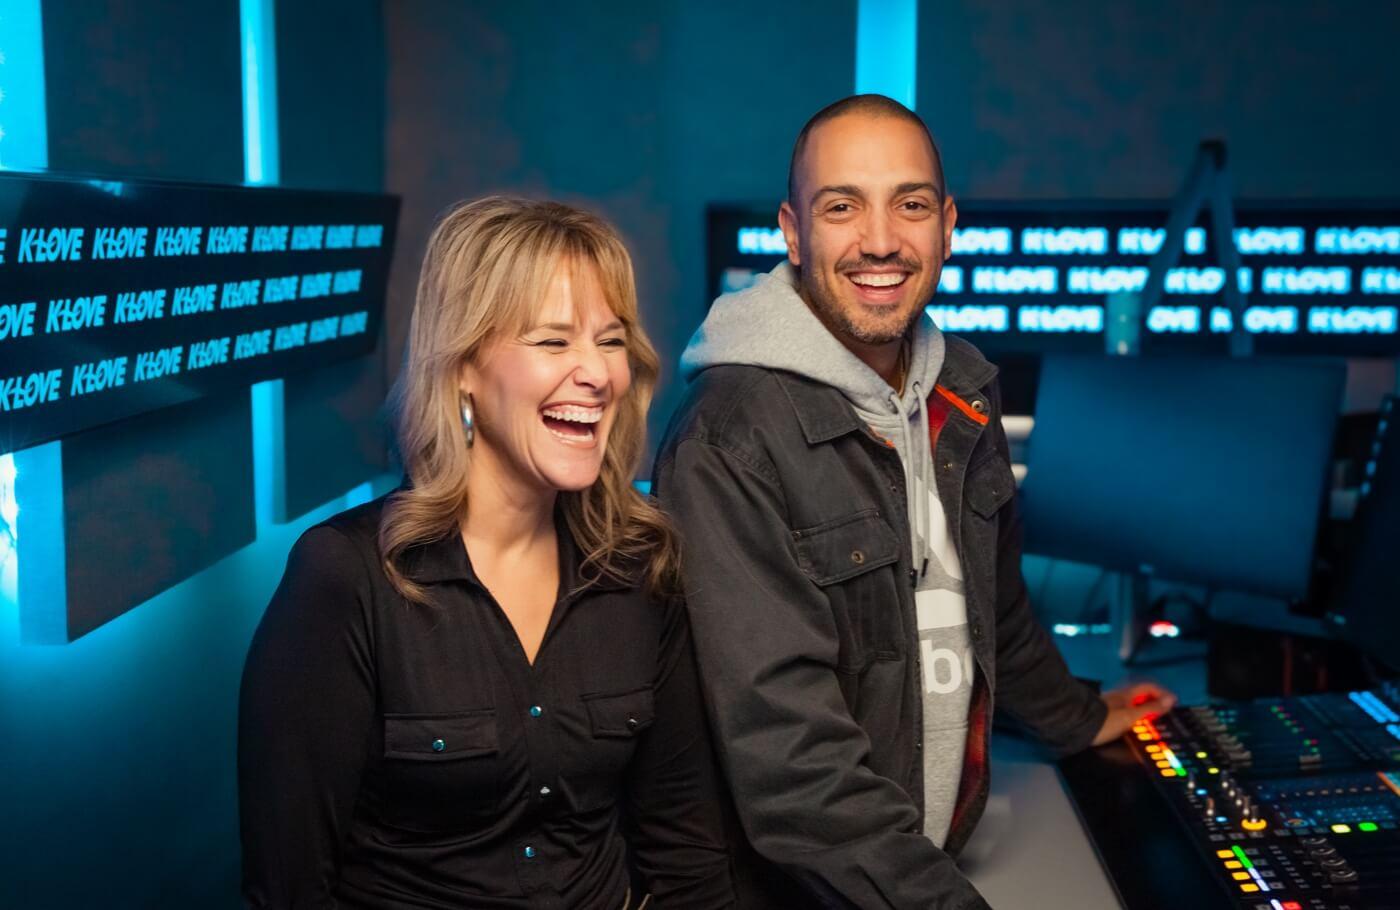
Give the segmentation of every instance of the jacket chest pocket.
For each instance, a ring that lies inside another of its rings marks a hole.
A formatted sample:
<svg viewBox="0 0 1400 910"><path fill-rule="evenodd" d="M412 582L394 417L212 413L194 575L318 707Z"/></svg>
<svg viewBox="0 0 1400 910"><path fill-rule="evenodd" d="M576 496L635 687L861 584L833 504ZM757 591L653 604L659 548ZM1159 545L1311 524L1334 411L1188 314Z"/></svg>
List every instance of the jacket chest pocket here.
<svg viewBox="0 0 1400 910"><path fill-rule="evenodd" d="M1002 507L1012 499L1016 489L1015 479L1009 464L1000 454L992 454L970 469L965 484L965 494L967 505L972 512L983 519L991 521L995 520Z"/></svg>
<svg viewBox="0 0 1400 910"><path fill-rule="evenodd" d="M586 694L581 697L586 712L589 736L570 770L570 783L576 803L582 809L593 809L612 804L621 790L623 777L636 751L640 737L656 722L653 687L647 686L623 692Z"/></svg>
<svg viewBox="0 0 1400 910"><path fill-rule="evenodd" d="M995 606L997 593L999 541L1003 508L1014 498L1016 487L1010 465L1001 454L992 454L970 468L965 482L962 539L963 574L967 585L969 610L978 602L989 606L983 612L983 639L994 640L994 629L989 626L995 619Z"/></svg>
<svg viewBox="0 0 1400 910"><path fill-rule="evenodd" d="M384 719L384 819L388 824L408 831L443 832L463 828L464 816L489 814L498 808L502 790L497 723L494 709L480 709L453 714L385 714Z"/></svg>
<svg viewBox="0 0 1400 910"><path fill-rule="evenodd" d="M812 582L822 588L831 605L840 640L839 670L857 673L878 659L897 659L902 655L904 636L897 565L900 551L899 538L877 510L869 509L793 532L799 565Z"/></svg>

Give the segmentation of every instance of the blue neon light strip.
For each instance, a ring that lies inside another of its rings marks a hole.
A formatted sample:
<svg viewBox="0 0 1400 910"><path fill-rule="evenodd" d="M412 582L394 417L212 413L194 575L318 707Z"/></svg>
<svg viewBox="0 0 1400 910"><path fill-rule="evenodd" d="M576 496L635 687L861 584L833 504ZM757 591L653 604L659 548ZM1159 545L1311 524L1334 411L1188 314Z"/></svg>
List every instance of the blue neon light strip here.
<svg viewBox="0 0 1400 910"><path fill-rule="evenodd" d="M917 31L917 0L858 0L857 12L856 65L855 89L857 94L874 93L884 95L898 101L911 110L915 109L915 86Z"/></svg>
<svg viewBox="0 0 1400 910"><path fill-rule="evenodd" d="M47 167L47 134L41 8L39 0L0 0L0 94L0 165L0 169L42 170Z"/></svg>
<svg viewBox="0 0 1400 910"><path fill-rule="evenodd" d="M47 168L47 129L41 5L40 0L0 0L0 169L41 170ZM0 452L0 603L18 602L19 512L17 477L19 464L14 454ZM56 442L41 448L46 456L52 456L58 451ZM36 527L30 541L36 543L42 538ZM54 554L47 553L40 558L52 558Z"/></svg>
<svg viewBox="0 0 1400 910"><path fill-rule="evenodd" d="M272 0L240 0L243 91L245 167L245 181L255 184L276 184L280 179L277 115L275 38Z"/></svg>
<svg viewBox="0 0 1400 910"><path fill-rule="evenodd" d="M280 179L273 0L240 0L243 93L245 181L251 184L275 184ZM260 526L285 518L285 489L282 453L283 440L282 431L284 388L282 380L272 380L251 386L253 430L253 458L256 520Z"/></svg>

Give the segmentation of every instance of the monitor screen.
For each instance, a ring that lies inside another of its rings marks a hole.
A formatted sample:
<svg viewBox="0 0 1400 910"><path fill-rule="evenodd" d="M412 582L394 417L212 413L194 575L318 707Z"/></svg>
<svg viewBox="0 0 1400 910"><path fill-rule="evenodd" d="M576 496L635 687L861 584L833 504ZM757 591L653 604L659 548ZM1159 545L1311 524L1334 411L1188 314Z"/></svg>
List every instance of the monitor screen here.
<svg viewBox="0 0 1400 910"><path fill-rule="evenodd" d="M1346 568L1338 614L1343 621L1343 635L1372 656L1394 669L1400 670L1400 573L1397 569L1397 555L1400 551L1400 426L1395 425L1400 413L1396 397L1392 396L1382 406L1376 437L1365 468L1354 526L1355 535Z"/></svg>
<svg viewBox="0 0 1400 910"><path fill-rule="evenodd" d="M1050 201L996 202L961 199L950 257L929 310L939 326L964 336L989 353L1095 353L1105 350L1108 295L1141 291L1150 261L1163 243L1169 202ZM1235 281L1248 298L1241 320L1258 353L1395 356L1400 344L1400 203L1257 201L1237 204L1234 242L1242 264ZM1186 233L1180 262L1167 273L1163 300L1139 318L1142 353L1224 355L1234 319L1223 300L1224 271L1218 264L1207 212ZM777 202L765 205L713 205L708 212L709 273L707 299L742 287L786 257L786 244L776 222Z"/></svg>
<svg viewBox="0 0 1400 910"><path fill-rule="evenodd" d="M1217 588L1298 600L1306 596L1346 371L1341 363L1308 360L1173 358L1125 358L1052 356L1044 359L1022 495L1027 551Z"/></svg>

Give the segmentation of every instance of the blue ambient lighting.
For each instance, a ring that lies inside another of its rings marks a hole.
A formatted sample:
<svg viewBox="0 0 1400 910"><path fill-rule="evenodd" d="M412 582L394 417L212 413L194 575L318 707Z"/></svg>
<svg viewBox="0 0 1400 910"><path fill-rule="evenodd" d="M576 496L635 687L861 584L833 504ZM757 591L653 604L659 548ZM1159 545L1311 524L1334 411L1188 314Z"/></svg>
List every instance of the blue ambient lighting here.
<svg viewBox="0 0 1400 910"><path fill-rule="evenodd" d="M273 5L272 0L240 0L244 124L245 180L251 184L276 183L279 179L279 159Z"/></svg>
<svg viewBox="0 0 1400 910"><path fill-rule="evenodd" d="M240 0L245 165L245 181L251 184L276 184L280 178L277 109L273 0ZM255 514L259 527L285 517L285 477L283 453L283 417L284 385L281 379L254 384L251 388Z"/></svg>
<svg viewBox="0 0 1400 910"><path fill-rule="evenodd" d="M917 29L917 0L858 0L857 12L856 59L855 89L857 94L874 93L884 95L898 101L911 110L915 110L915 84Z"/></svg>
<svg viewBox="0 0 1400 910"><path fill-rule="evenodd" d="M0 169L44 170L47 165L47 133L41 9L40 0L0 0ZM0 454L0 603L14 604L18 603L18 517L20 510L17 489L18 464L14 454ZM4 261L8 239L6 230L0 230L0 262Z"/></svg>

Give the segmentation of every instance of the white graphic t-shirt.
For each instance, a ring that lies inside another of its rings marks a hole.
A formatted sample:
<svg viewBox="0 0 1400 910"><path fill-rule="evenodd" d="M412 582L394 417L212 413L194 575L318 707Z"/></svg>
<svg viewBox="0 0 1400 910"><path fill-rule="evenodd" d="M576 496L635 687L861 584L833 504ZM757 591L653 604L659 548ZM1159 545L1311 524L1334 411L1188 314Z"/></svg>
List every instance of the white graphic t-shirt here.
<svg viewBox="0 0 1400 910"><path fill-rule="evenodd" d="M927 569L917 582L915 597L923 691L923 745L925 808L924 833L941 847L947 838L962 772L975 667L960 563L937 492L927 490L918 478L919 493L930 498L930 540L926 542ZM916 567L923 561L916 556Z"/></svg>

